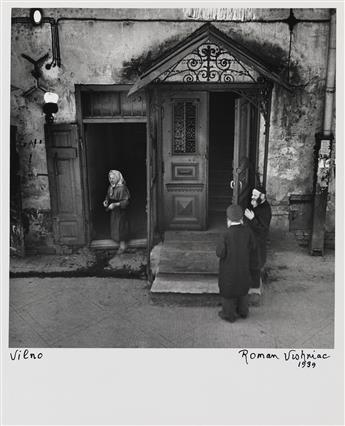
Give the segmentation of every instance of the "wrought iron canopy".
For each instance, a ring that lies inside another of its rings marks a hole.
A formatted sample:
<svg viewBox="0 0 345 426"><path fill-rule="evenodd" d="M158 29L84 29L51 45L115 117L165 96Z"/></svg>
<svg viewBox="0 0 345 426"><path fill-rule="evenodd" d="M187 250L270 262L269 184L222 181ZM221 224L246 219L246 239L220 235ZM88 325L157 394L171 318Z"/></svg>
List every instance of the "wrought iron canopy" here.
<svg viewBox="0 0 345 426"><path fill-rule="evenodd" d="M151 83L160 83L164 82L183 83L258 83L262 80L278 83L289 91L292 91L290 86L281 79L279 75L272 71L269 66L243 46L217 29L209 23L204 25L169 51L156 60L138 79L128 94L131 95Z"/></svg>
<svg viewBox="0 0 345 426"><path fill-rule="evenodd" d="M183 58L180 62L176 63L154 80L155 83L172 82L180 82L191 83L195 82L204 83L221 83L223 82L230 83L234 82L239 83L256 83L261 75L252 67L239 60L221 46L207 39L206 43L200 45L190 53Z"/></svg>

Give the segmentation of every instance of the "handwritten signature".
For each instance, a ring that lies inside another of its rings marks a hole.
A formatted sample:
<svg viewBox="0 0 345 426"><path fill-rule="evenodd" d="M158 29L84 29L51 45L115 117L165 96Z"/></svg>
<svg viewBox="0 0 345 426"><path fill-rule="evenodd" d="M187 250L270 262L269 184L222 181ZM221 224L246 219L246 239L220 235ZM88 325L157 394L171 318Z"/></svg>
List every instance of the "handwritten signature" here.
<svg viewBox="0 0 345 426"><path fill-rule="evenodd" d="M242 349L238 351L238 352L244 361L247 366L252 360L263 359L273 359L280 360L284 362L288 362L295 361L298 367L305 368L315 368L317 364L320 360L325 360L331 357L326 353L322 353L315 350L311 351L300 350L296 349L292 349L283 352L283 358L276 353L262 352L249 351L248 349Z"/></svg>

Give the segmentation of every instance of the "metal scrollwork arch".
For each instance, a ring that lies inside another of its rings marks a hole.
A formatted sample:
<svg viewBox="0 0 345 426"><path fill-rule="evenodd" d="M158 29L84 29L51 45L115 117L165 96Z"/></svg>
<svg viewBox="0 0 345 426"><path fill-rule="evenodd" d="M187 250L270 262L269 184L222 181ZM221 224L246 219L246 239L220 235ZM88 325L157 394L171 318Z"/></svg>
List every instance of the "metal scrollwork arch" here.
<svg viewBox="0 0 345 426"><path fill-rule="evenodd" d="M156 79L155 82L183 82L187 83L196 82L200 83L237 82L248 82L255 83L259 77L258 73L253 69L235 58L232 54L224 49L220 46L214 43L209 41L196 48L193 52L189 54L178 63L173 66Z"/></svg>

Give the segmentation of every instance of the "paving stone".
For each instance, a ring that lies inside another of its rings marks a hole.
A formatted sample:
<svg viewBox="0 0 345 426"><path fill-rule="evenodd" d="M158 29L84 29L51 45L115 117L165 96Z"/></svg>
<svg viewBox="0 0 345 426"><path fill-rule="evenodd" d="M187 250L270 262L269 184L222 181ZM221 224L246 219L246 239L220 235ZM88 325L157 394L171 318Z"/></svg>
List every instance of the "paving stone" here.
<svg viewBox="0 0 345 426"><path fill-rule="evenodd" d="M326 325L322 327L318 330L311 336L307 337L299 342L295 342L301 347L306 348L334 348L334 322L332 318Z"/></svg>
<svg viewBox="0 0 345 426"><path fill-rule="evenodd" d="M10 285L9 296L10 300L10 304L17 308L21 308L33 302L37 302L41 300L45 300L50 297L58 293L63 291L65 287L62 285L60 285L62 279L58 278L57 279L30 277L32 278L12 279L9 281Z"/></svg>
<svg viewBox="0 0 345 426"><path fill-rule="evenodd" d="M213 315L214 315L213 322L198 326L194 328L192 338L188 340L185 339L182 343L182 347L201 348L272 348L277 347L274 336L264 329L255 319L255 312L251 311L247 319L239 319L232 323L221 320L218 316L218 310L214 310Z"/></svg>
<svg viewBox="0 0 345 426"><path fill-rule="evenodd" d="M150 305L151 306L142 307L138 309L132 309L128 314L134 324L138 324L145 329L152 330L155 334L165 338L170 343L168 347L183 347L185 340L191 340L193 335L193 330L198 324L203 323L214 322L214 317L215 308L203 307L160 306Z"/></svg>
<svg viewBox="0 0 345 426"><path fill-rule="evenodd" d="M147 304L148 298L149 300L148 288L146 281L140 280L133 280L113 278L87 278L85 279L77 279L73 286L74 291L77 291L80 295L101 308L108 311L121 312L128 310L131 306L139 306L143 304Z"/></svg>
<svg viewBox="0 0 345 426"><path fill-rule="evenodd" d="M290 347L311 348L332 348L334 337L334 257L331 252L323 258L310 257L306 249L285 248L269 251L268 282L265 286L261 306L251 307L249 317L245 320L240 319L233 324L221 320L218 315L221 306L207 304L200 300L192 305L184 305L170 299L168 295L163 295L166 303L161 304L151 298L149 286L145 281L124 279L87 277L83 278L61 278L27 279L12 279L10 295L11 307L10 342L11 346L28 347L127 347L212 348L286 348ZM202 295L208 299L213 295Z"/></svg>
<svg viewBox="0 0 345 426"><path fill-rule="evenodd" d="M163 337L153 333L150 329L146 330L141 330L142 324L136 324L122 317L111 318L107 318L71 335L57 339L54 346L68 348L68 347L89 348L162 348L167 347L167 342Z"/></svg>
<svg viewBox="0 0 345 426"><path fill-rule="evenodd" d="M269 307L269 312L266 311L266 315L260 314L260 320L264 327L268 329L270 334L274 335L279 339L283 341L287 347L298 347L302 337L310 336L326 321L333 316L334 312L331 293L328 297L328 303L324 302L320 304L317 297L311 297L309 291L300 292L296 291L292 292L281 292L279 293L268 290L265 293L263 302L265 307Z"/></svg>
<svg viewBox="0 0 345 426"><path fill-rule="evenodd" d="M94 322L100 321L105 315L104 311L94 303L90 302L75 292L71 291L66 291L47 297L46 299L31 303L26 305L18 311L21 317L45 339L49 344L53 345L55 341L62 337L66 337L76 331L85 328L89 325Z"/></svg>
<svg viewBox="0 0 345 426"><path fill-rule="evenodd" d="M9 348L17 347L44 348L49 347L48 342L41 337L34 328L30 326L30 324L19 315L17 313L13 307L9 313Z"/></svg>

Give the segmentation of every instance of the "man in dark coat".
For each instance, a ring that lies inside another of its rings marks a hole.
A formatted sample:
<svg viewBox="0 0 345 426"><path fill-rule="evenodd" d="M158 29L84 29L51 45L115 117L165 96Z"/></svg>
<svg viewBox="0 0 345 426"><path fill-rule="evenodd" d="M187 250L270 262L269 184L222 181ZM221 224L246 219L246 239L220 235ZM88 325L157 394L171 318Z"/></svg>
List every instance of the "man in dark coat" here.
<svg viewBox="0 0 345 426"><path fill-rule="evenodd" d="M217 246L216 253L220 259L219 264L219 276L218 281L220 293L222 297L222 309L218 315L223 319L232 322L236 321L237 315L245 319L248 314L248 291L251 286L251 274L250 270L253 259L256 254L256 247L255 238L252 232L248 226L243 225L243 212L241 207L237 205L232 205L227 208L227 224L228 228Z"/></svg>
<svg viewBox="0 0 345 426"><path fill-rule="evenodd" d="M252 300L252 304L258 304L259 302L262 291L262 274L263 268L266 262L267 254L267 241L272 214L271 212L271 208L266 198L266 192L264 188L259 185L252 190L251 204L250 208L247 208L244 213L245 217L245 223L249 225L255 235L258 252L258 264L252 271L253 284L251 289L249 291Z"/></svg>

